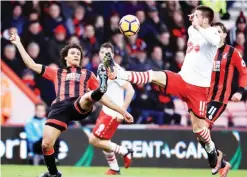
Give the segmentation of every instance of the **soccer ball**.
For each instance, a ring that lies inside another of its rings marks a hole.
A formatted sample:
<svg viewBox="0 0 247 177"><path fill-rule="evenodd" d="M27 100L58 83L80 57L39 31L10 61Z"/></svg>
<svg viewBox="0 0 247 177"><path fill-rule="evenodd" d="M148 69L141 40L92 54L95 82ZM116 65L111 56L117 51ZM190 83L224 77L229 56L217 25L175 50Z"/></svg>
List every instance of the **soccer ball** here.
<svg viewBox="0 0 247 177"><path fill-rule="evenodd" d="M119 28L121 32L122 33L126 36L132 36L136 34L138 33L136 32L138 32L140 28L140 23L136 16L131 15L127 15L123 17L122 18L119 23Z"/></svg>

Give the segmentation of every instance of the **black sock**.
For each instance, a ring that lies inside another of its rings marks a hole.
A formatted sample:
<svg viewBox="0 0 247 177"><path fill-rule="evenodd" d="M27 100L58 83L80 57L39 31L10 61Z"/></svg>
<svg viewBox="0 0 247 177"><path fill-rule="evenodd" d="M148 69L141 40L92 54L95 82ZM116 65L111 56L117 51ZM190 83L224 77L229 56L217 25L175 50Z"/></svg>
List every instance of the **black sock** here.
<svg viewBox="0 0 247 177"><path fill-rule="evenodd" d="M52 175L56 175L58 172L55 161L55 158L54 153L50 155L44 155L44 160L50 174Z"/></svg>
<svg viewBox="0 0 247 177"><path fill-rule="evenodd" d="M92 100L97 101L99 101L102 97L102 96L105 94L101 92L99 88L95 90L94 90L91 95Z"/></svg>
<svg viewBox="0 0 247 177"><path fill-rule="evenodd" d="M221 164L221 168L224 168L226 165L226 163L224 159L222 159Z"/></svg>

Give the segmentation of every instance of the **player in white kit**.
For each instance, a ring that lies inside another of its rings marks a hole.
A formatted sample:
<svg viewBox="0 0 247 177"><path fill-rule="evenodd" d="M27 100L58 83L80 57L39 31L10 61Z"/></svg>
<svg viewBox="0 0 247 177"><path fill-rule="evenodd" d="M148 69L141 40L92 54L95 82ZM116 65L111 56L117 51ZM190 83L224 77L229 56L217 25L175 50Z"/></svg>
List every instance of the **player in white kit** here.
<svg viewBox="0 0 247 177"><path fill-rule="evenodd" d="M124 147L123 147L111 142L111 139L123 119L123 116L113 110L103 106L103 107L92 133L89 139L90 144L91 144L102 149L110 168L106 173L108 175L120 175L120 170L115 154L116 153L123 155L125 168L127 168L130 166L132 159L132 155L133 151ZM118 79L114 80L108 80L108 88L105 94L116 104L126 109L127 109L134 95L134 90L132 86L129 82L123 80ZM114 55L114 49L111 43L105 43L100 46L99 56L102 62L106 52L111 59ZM120 70L124 70L120 66L115 63L115 66ZM124 97L124 91L126 91L126 95Z"/></svg>
<svg viewBox="0 0 247 177"><path fill-rule="evenodd" d="M198 6L194 14L190 16L192 23L188 30L189 37L185 60L179 73L175 73L168 71L153 71L151 70L144 72L122 71L113 67L113 63L109 60L105 60L104 62L107 66L109 79L122 79L137 84L144 84L152 82L160 86L160 87L164 92L178 97L187 103L191 117L191 119L193 130L197 137L206 144L205 148L209 155L209 163L212 169L217 165L217 152L214 143L211 139L210 132L205 125L207 95L210 84L214 57L220 43L220 38L216 29L210 26L214 17L214 13L212 9L206 6ZM114 72L110 71L110 67L114 68Z"/></svg>

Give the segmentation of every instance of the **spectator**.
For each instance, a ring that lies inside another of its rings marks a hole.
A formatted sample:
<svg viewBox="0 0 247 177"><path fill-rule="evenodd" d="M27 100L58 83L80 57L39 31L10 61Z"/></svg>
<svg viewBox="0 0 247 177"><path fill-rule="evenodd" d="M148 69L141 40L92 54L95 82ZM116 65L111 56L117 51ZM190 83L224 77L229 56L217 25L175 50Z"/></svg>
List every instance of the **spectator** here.
<svg viewBox="0 0 247 177"><path fill-rule="evenodd" d="M93 53L93 56L91 60L91 66L90 70L93 72L94 72L95 75L97 75L97 72L98 66L100 63L101 62L99 57L98 54L99 53L95 53L94 55Z"/></svg>
<svg viewBox="0 0 247 177"><path fill-rule="evenodd" d="M72 29L70 31L71 34L76 34L79 38L82 37L82 36L84 32L84 26L86 25L85 16L85 8L83 6L79 5L75 8L73 19L69 19L72 20Z"/></svg>
<svg viewBox="0 0 247 177"><path fill-rule="evenodd" d="M98 38L99 43L103 43L104 41L104 20L103 16L97 16L95 22L95 33L97 40Z"/></svg>
<svg viewBox="0 0 247 177"><path fill-rule="evenodd" d="M13 14L11 24L11 26L13 26L17 28L19 34L22 34L25 23L26 25L26 20L24 16L22 14L22 7L20 5L16 5L13 10Z"/></svg>
<svg viewBox="0 0 247 177"><path fill-rule="evenodd" d="M148 21L149 25L152 26L152 30L150 30L154 33L150 33L146 39L146 43L150 46L148 47L153 47L158 41L158 34L162 31L167 30L167 29L166 25L162 22L159 16L159 13L156 7L154 6L152 7L150 7L148 11L149 20Z"/></svg>
<svg viewBox="0 0 247 177"><path fill-rule="evenodd" d="M237 34L235 45L234 45L237 50L238 48L238 50L240 53L242 57L244 54L244 45L246 41L245 42L245 37L244 33L240 32Z"/></svg>
<svg viewBox="0 0 247 177"><path fill-rule="evenodd" d="M76 36L78 35L71 35L69 39L68 38L68 43L71 44L73 43L80 44L80 41L78 37Z"/></svg>
<svg viewBox="0 0 247 177"><path fill-rule="evenodd" d="M10 87L9 82L6 76L2 73L1 74L1 125L7 124L5 123L10 119L11 115L12 107L12 101L11 103L12 96Z"/></svg>
<svg viewBox="0 0 247 177"><path fill-rule="evenodd" d="M29 16L28 20L31 21L38 21L39 19L39 14L37 10L32 10L29 15Z"/></svg>
<svg viewBox="0 0 247 177"><path fill-rule="evenodd" d="M116 63L121 66L122 65L123 57L119 55L114 55L114 58L113 58L115 62Z"/></svg>
<svg viewBox="0 0 247 177"><path fill-rule="evenodd" d="M23 33L22 39L25 47L26 46L31 42L35 42L37 43L41 46L41 50L45 50L47 46L47 40L46 42L45 37L42 31L42 27L39 22L40 21L30 21L28 27L27 31Z"/></svg>
<svg viewBox="0 0 247 177"><path fill-rule="evenodd" d="M247 38L247 24L246 17L245 17L243 12L241 10L239 17L238 17L236 22L236 26L233 27L230 31L228 36L229 36L228 42L229 41L231 45L234 45L235 40L236 42L236 37L239 32L243 32L241 33L245 34L245 38Z"/></svg>
<svg viewBox="0 0 247 177"><path fill-rule="evenodd" d="M27 47L27 51L31 58L36 62L41 64L48 65L50 63L51 63L49 59L47 57L43 57L40 52L40 47L38 43L32 42L30 43L29 43Z"/></svg>
<svg viewBox="0 0 247 177"><path fill-rule="evenodd" d="M122 56L124 60L123 62L126 62L127 60L127 52L125 46L125 44L124 35L117 30L118 31L114 31L114 33L111 38L111 41L114 47L114 51L115 49L114 53L117 55L118 55Z"/></svg>
<svg viewBox="0 0 247 177"><path fill-rule="evenodd" d="M185 55L183 51L177 51L175 55L175 56L174 60L171 64L170 70L174 72L178 72L180 71L184 61L185 57Z"/></svg>
<svg viewBox="0 0 247 177"><path fill-rule="evenodd" d="M144 40L146 43L149 39L148 35L153 34L151 33L155 33L154 28L148 23L146 19L145 12L142 10L138 10L136 13L136 17L137 17L140 23L140 31L138 33L138 37L142 39L144 39Z"/></svg>
<svg viewBox="0 0 247 177"><path fill-rule="evenodd" d="M130 36L126 39L128 39L128 43L126 47L128 55L132 56L130 57L135 57L137 52L141 50L142 50L146 49L147 45L146 44L142 39L136 37L138 36L136 35L132 36Z"/></svg>
<svg viewBox="0 0 247 177"><path fill-rule="evenodd" d="M35 81L35 76L33 72L31 70L27 69L23 71L22 74L22 79L23 83L31 89L38 98L40 98L40 92L39 87L38 89Z"/></svg>
<svg viewBox="0 0 247 177"><path fill-rule="evenodd" d="M2 58L5 63L18 75L20 76L23 69L24 69L24 65L16 56L16 49L14 45L10 44L9 44L5 46L4 49Z"/></svg>
<svg viewBox="0 0 247 177"><path fill-rule="evenodd" d="M185 51L186 49L186 43L185 38L181 37L178 37L176 43L176 47L177 51Z"/></svg>
<svg viewBox="0 0 247 177"><path fill-rule="evenodd" d="M44 23L44 27L45 31L49 37L51 37L56 28L60 25L62 25L65 29L65 23L66 23L64 18L63 18L60 10L60 6L56 3L52 3L49 7L48 16L45 18Z"/></svg>
<svg viewBox="0 0 247 177"><path fill-rule="evenodd" d="M62 25L60 25L55 28L54 33L55 37L49 41L48 46L48 53L50 60L59 65L60 64L58 60L60 56L60 52L62 48L66 45L66 30L64 26Z"/></svg>
<svg viewBox="0 0 247 177"><path fill-rule="evenodd" d="M163 58L164 62L165 60L171 62L173 58L174 54L174 50L173 52L170 42L170 35L169 31L165 30L166 31L162 31L159 35L159 45L162 49L163 54Z"/></svg>
<svg viewBox="0 0 247 177"><path fill-rule="evenodd" d="M88 53L90 57L92 54L93 53L97 53L99 49L100 45L100 42L99 44L98 40L95 35L95 31L93 26L91 25L87 25L85 28L85 30L83 42L82 42L85 48L84 48L86 53Z"/></svg>
<svg viewBox="0 0 247 177"><path fill-rule="evenodd" d="M104 37L105 37L104 41L108 41L111 36L117 31L119 31L119 22L120 20L118 15L116 14L115 14L111 16L110 19L109 23L105 25L105 29L104 32L105 30Z"/></svg>
<svg viewBox="0 0 247 177"><path fill-rule="evenodd" d="M166 63L164 62L162 56L163 58L163 55L161 47L157 46L156 45L153 49L153 51L151 55L151 66L152 70L156 71L163 70L167 69L168 68L168 64L166 61Z"/></svg>
<svg viewBox="0 0 247 177"><path fill-rule="evenodd" d="M147 58L147 54L145 50L140 50L136 52L136 56L135 58L131 58L129 68L129 70L139 71L143 71L150 70L151 68L151 66L150 59Z"/></svg>
<svg viewBox="0 0 247 177"><path fill-rule="evenodd" d="M45 104L41 103L35 105L35 113L34 117L30 119L27 123L24 128L27 136L28 148L28 156L33 160L33 164L36 165L38 165L40 160L43 155L41 146L42 142L43 130L45 125L46 117L46 108ZM56 155L58 154L59 146L59 142L58 140L55 144L54 149L56 153Z"/></svg>

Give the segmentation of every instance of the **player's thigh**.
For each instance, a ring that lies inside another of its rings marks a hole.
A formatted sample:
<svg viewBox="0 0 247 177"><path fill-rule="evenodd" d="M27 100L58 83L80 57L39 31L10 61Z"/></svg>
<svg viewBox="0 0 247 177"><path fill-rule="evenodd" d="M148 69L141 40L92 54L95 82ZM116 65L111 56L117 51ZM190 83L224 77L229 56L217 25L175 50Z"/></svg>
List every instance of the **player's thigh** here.
<svg viewBox="0 0 247 177"><path fill-rule="evenodd" d="M42 146L45 147L49 148L54 146L55 143L58 137L60 136L61 132L60 130L54 127L47 125L45 125L44 130L43 137Z"/></svg>
<svg viewBox="0 0 247 177"><path fill-rule="evenodd" d="M193 130L202 128L205 126L206 110L207 93L208 89L207 88L199 87L193 85L187 84L187 87L188 89L186 102L191 116L192 126L193 124Z"/></svg>
<svg viewBox="0 0 247 177"><path fill-rule="evenodd" d="M152 71L152 83L155 83L156 84L164 87L167 83L167 76L165 72L163 71Z"/></svg>
<svg viewBox="0 0 247 177"><path fill-rule="evenodd" d="M210 121L215 122L220 116L224 111L226 107L226 104L219 102L212 101L208 103L207 106L207 113L206 115L208 116L206 116Z"/></svg>
<svg viewBox="0 0 247 177"><path fill-rule="evenodd" d="M92 100L91 97L92 91L85 93L84 95L80 97L75 101L78 107L82 109L83 112L88 110L92 109L93 105L93 104L96 102Z"/></svg>
<svg viewBox="0 0 247 177"><path fill-rule="evenodd" d="M107 140L111 139L114 134L116 131L119 124L119 123L116 118L112 118L112 117L101 112L100 116L99 117L93 130L93 134L97 137L101 139L105 139Z"/></svg>

